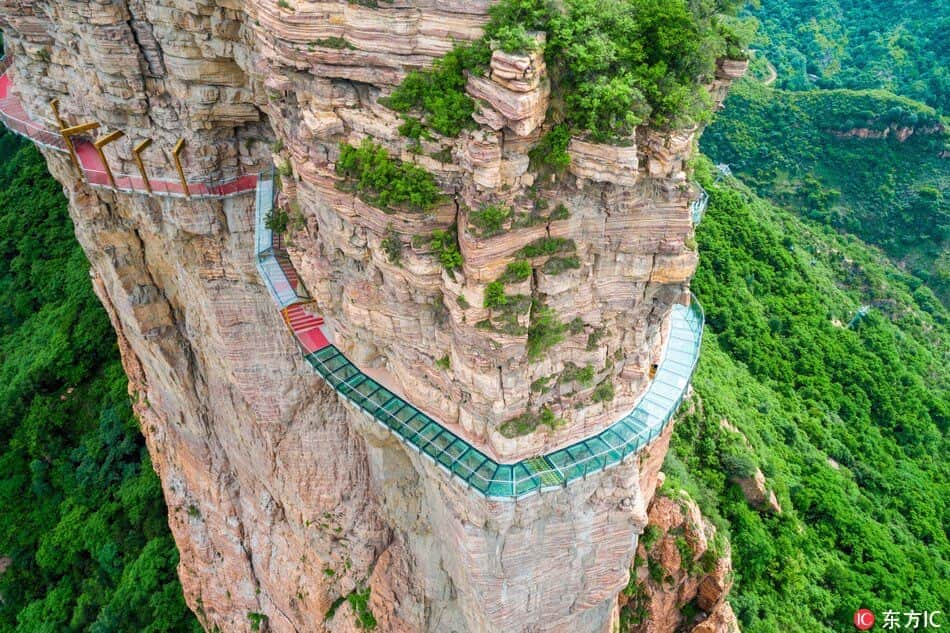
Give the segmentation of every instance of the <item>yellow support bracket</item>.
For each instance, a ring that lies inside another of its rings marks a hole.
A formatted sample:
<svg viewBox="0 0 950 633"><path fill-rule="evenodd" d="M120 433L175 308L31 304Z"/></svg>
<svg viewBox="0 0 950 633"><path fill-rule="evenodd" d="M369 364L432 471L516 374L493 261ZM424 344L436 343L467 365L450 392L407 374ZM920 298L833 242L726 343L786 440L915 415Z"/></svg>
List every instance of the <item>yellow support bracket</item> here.
<svg viewBox="0 0 950 633"><path fill-rule="evenodd" d="M111 168L105 155L103 149L106 145L122 138L125 134L121 130L116 130L97 139L93 144L104 166L106 173L113 188L117 188L116 183Z"/></svg>
<svg viewBox="0 0 950 633"><path fill-rule="evenodd" d="M75 147L71 137L75 135L90 131L96 129L101 125L97 122L89 122L70 127L66 127L64 122L59 117L59 101L54 99L51 103L60 125L60 133L69 152L72 161L82 178L84 174L81 164L75 151Z"/></svg>
<svg viewBox="0 0 950 633"><path fill-rule="evenodd" d="M148 138L142 141L133 148L132 151L133 157L139 170L145 186L150 195L152 192L151 186L140 154L152 144L152 139Z"/></svg>
<svg viewBox="0 0 950 633"><path fill-rule="evenodd" d="M180 138L174 147L172 153L185 196L190 198L190 193L183 169L181 164L180 155L185 145L185 140Z"/></svg>

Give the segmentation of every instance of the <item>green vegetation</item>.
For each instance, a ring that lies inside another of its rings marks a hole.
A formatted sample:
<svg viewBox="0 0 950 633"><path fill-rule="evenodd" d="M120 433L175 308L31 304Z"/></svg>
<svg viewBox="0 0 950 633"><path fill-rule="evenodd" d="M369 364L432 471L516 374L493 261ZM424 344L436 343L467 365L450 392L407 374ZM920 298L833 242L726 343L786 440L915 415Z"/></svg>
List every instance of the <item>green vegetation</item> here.
<svg viewBox="0 0 950 633"><path fill-rule="evenodd" d="M360 586L348 594L341 596L334 600L324 617L325 621L333 618L340 607L345 603L349 603L353 611L358 628L369 630L374 630L377 625L376 619L369 606L369 600L371 591L369 587Z"/></svg>
<svg viewBox="0 0 950 633"><path fill-rule="evenodd" d="M265 218L265 227L277 234L283 234L287 232L289 221L289 216L285 209L281 207L273 207L268 213Z"/></svg>
<svg viewBox="0 0 950 633"><path fill-rule="evenodd" d="M576 246L573 240L567 238L555 237L544 237L533 241L518 251L517 255L521 257L531 258L556 255L562 253L570 253L576 251Z"/></svg>
<svg viewBox="0 0 950 633"><path fill-rule="evenodd" d="M543 272L548 275L558 275L569 270L575 270L580 268L580 262L577 256L572 255L567 257L553 257L547 260L542 268Z"/></svg>
<svg viewBox="0 0 950 633"><path fill-rule="evenodd" d="M866 0L828 0L818 3L807 0L761 0L752 13L761 23L755 44L776 67L778 87L795 90L847 88L856 89L882 88L925 102L946 112L950 111L950 74L947 67L948 51L946 35L950 9L946 3L929 0L909 0L878 2Z"/></svg>
<svg viewBox="0 0 950 633"><path fill-rule="evenodd" d="M947 133L926 133L940 123L931 107L880 91L814 91L806 93L779 91L747 81L735 86L722 116L702 137L702 148L718 162L724 162L765 197L882 247L891 257L907 265L914 274L926 280L945 303L950 299L950 256L945 242L950 231L950 176L941 154L949 146ZM841 137L841 133L855 129L879 131L891 128L915 128L919 131L901 142L892 131L887 138Z"/></svg>
<svg viewBox="0 0 950 633"><path fill-rule="evenodd" d="M387 227L386 235L381 242L381 246L389 262L398 266L401 262L403 247L402 238L391 223Z"/></svg>
<svg viewBox="0 0 950 633"><path fill-rule="evenodd" d="M160 482L153 470L126 393L127 385L107 316L92 291L86 258L77 244L60 185L51 179L39 154L6 132L0 134L0 319L0 550L11 562L0 577L0 631L197 632L202 630L185 604L176 574L178 554L168 529Z"/></svg>
<svg viewBox="0 0 950 633"><path fill-rule="evenodd" d="M717 57L743 54L744 29L734 16L740 0L693 3L682 0L632 0L624 3L613 0L567 0L560 5L549 0L503 0L492 7L482 40L456 47L429 70L412 72L383 104L399 112L419 114L429 128L450 137L473 125L474 101L465 94L466 72L484 72L493 47L510 52L528 51L536 46L530 31L546 32L547 42L544 53L552 82L554 107L551 112L555 126L543 143L553 151L549 154L534 154L555 171L564 169L568 160L564 148L571 130L601 142L624 142L636 125L646 122L659 127L679 127L708 120L711 105L702 84L712 78Z"/></svg>
<svg viewBox="0 0 950 633"><path fill-rule="evenodd" d="M318 39L311 42L310 45L339 50L344 49L353 49L354 47L347 41L343 38L338 36L334 36Z"/></svg>
<svg viewBox="0 0 950 633"><path fill-rule="evenodd" d="M491 204L469 214L469 223L476 228L475 233L477 237L484 238L492 237L503 232L506 221L511 217L512 209L508 206Z"/></svg>
<svg viewBox="0 0 950 633"><path fill-rule="evenodd" d="M442 357L436 361L436 366L444 370L449 370L451 366L451 362L450 358L447 354Z"/></svg>
<svg viewBox="0 0 950 633"><path fill-rule="evenodd" d="M436 230L431 233L428 244L429 247L444 269L447 270L454 278L454 271L461 269L463 263L463 259L458 245L457 236L454 227L449 230Z"/></svg>
<svg viewBox="0 0 950 633"><path fill-rule="evenodd" d="M345 143L340 145L340 155L336 164L336 173L346 179L345 187L355 191L362 200L389 213L399 210L418 211L428 210L441 200L442 196L433 176L422 168L391 158L385 149L365 138L358 149Z"/></svg>
<svg viewBox="0 0 950 633"><path fill-rule="evenodd" d="M529 278L532 273L532 268L530 263L524 260L517 260L508 264L499 281L506 284L511 283L519 283Z"/></svg>
<svg viewBox="0 0 950 633"><path fill-rule="evenodd" d="M608 379L599 384L592 395L593 402L608 402L614 399L615 395L614 387L612 381Z"/></svg>
<svg viewBox="0 0 950 633"><path fill-rule="evenodd" d="M947 490L948 476L946 425L950 416L947 312L922 283L855 239L777 209L734 184L711 185L709 163L701 162L697 169L713 199L697 234L703 256L693 286L706 311L707 326L694 386L699 399L696 410L679 421L665 467L669 492L685 487L731 541L737 581L730 598L746 633L841 631L849 627L854 610L861 605L877 612L938 609L948 594ZM751 472L758 463L785 511L778 516L752 509L730 477ZM741 430L752 449L720 424L724 420ZM861 304L871 306L867 316L847 326Z"/></svg>
<svg viewBox="0 0 950 633"><path fill-rule="evenodd" d="M550 408L544 407L539 412L529 411L508 420L501 425L498 430L504 436L508 438L512 438L526 435L532 433L540 426L546 426L552 430L563 424L564 420L556 417Z"/></svg>
<svg viewBox="0 0 950 633"><path fill-rule="evenodd" d="M368 604L370 596L370 587L356 589L348 595L347 600L352 608L356 616L358 628L372 630L376 628L377 622Z"/></svg>
<svg viewBox="0 0 950 633"><path fill-rule="evenodd" d="M551 221L556 221L568 219L570 216L570 212L567 207L563 204L558 204L555 208L550 214L548 219Z"/></svg>
<svg viewBox="0 0 950 633"><path fill-rule="evenodd" d="M261 624L266 624L268 620L268 616L264 614L255 612L248 612L247 617L249 621L251 630L255 632L260 631L261 627Z"/></svg>
<svg viewBox="0 0 950 633"><path fill-rule="evenodd" d="M484 302L483 304L485 308L494 308L501 307L507 304L504 285L501 281L495 281L488 284L487 285L484 292Z"/></svg>
<svg viewBox="0 0 950 633"><path fill-rule="evenodd" d="M554 126L544 135L539 143L529 151L530 168L541 171L549 171L553 173L561 173L570 165L570 156L567 151L570 140L570 131L567 125L562 123Z"/></svg>
<svg viewBox="0 0 950 633"><path fill-rule="evenodd" d="M640 539L641 543L647 555L662 535L662 529L655 525L649 524L645 529Z"/></svg>
<svg viewBox="0 0 950 633"><path fill-rule="evenodd" d="M531 322L528 329L527 350L527 355L530 360L534 360L538 358L546 351L563 340L566 327L558 318L554 310L543 304L540 300L534 299L531 305Z"/></svg>
<svg viewBox="0 0 950 633"><path fill-rule="evenodd" d="M465 71L474 71L488 62L488 48L482 43L457 46L427 70L410 72L389 98L379 100L386 106L400 113L421 112L427 127L445 136L455 137L464 129L476 126L472 118L476 104L464 91L466 82Z"/></svg>
<svg viewBox="0 0 950 633"><path fill-rule="evenodd" d="M567 363L565 368L561 373L559 377L559 382L564 383L575 382L584 387L588 387L592 385L595 374L593 366L589 364L582 368L577 366L572 363Z"/></svg>

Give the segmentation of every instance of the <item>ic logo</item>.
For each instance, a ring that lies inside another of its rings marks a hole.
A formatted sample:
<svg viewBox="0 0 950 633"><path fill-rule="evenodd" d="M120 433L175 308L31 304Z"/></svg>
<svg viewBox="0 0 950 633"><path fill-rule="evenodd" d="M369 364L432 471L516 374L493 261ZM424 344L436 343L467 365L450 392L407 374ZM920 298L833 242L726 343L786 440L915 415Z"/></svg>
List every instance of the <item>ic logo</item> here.
<svg viewBox="0 0 950 633"><path fill-rule="evenodd" d="M875 620L875 616L870 610L863 608L856 611L853 617L854 626L861 631L867 631L873 627Z"/></svg>

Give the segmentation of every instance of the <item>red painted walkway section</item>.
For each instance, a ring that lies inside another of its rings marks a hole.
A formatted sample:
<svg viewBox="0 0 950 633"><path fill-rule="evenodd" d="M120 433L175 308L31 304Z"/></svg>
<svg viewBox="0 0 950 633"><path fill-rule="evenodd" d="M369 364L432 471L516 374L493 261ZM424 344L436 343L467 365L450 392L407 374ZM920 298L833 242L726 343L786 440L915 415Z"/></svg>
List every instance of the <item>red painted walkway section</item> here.
<svg viewBox="0 0 950 633"><path fill-rule="evenodd" d="M310 304L295 304L286 308L283 312L288 325L308 354L328 346L329 342L320 328L324 323L324 319L307 312L304 306Z"/></svg>
<svg viewBox="0 0 950 633"><path fill-rule="evenodd" d="M113 173L115 184L111 182L99 153L89 140L76 137L73 143L85 177L89 184L114 190L164 196L182 196L186 193L178 178L149 178L151 189L150 193L140 175ZM64 152L68 151L66 144L58 130L50 130L50 124L32 118L13 91L14 87L8 71L4 72L0 79L0 119L10 130L47 147ZM226 180L202 179L188 182L189 195L199 197L225 197L255 191L258 175L253 173Z"/></svg>
<svg viewBox="0 0 950 633"><path fill-rule="evenodd" d="M72 142L85 178L89 184L114 190L147 194L173 196L183 196L185 192L179 180L150 179L151 193L140 176L114 173L115 185L111 181L101 156L90 140L77 137ZM13 91L14 86L7 70L10 60L1 60L6 67L0 76L0 119L10 130L47 147L64 152L69 150L59 131L50 130L47 123L33 119ZM303 302L289 306L282 313L289 327L308 354L331 345L322 330L324 319L308 312L304 306L313 304ZM258 181L258 174L254 173L226 181L188 181L189 195L203 197L222 197L255 191ZM302 283L278 234L273 240L274 256L292 288L296 288Z"/></svg>

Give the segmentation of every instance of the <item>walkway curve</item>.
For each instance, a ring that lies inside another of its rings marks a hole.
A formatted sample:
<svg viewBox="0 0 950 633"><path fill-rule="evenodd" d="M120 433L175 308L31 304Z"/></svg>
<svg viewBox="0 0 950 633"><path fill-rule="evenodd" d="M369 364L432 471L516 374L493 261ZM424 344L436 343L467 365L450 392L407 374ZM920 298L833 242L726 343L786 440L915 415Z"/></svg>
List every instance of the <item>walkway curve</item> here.
<svg viewBox="0 0 950 633"><path fill-rule="evenodd" d="M699 355L703 328L703 312L692 295L689 306L676 304L672 311L668 340L653 380L634 409L598 434L547 454L508 464L497 462L440 423L362 372L327 339L322 318L309 314L303 306L311 301L296 272L279 236L266 227L266 219L273 206L273 178L262 175L259 181L255 223L258 270L309 364L346 400L374 421L464 485L490 499L514 500L545 490L560 488L594 473L616 466L652 442L670 423L686 392Z"/></svg>
<svg viewBox="0 0 950 633"><path fill-rule="evenodd" d="M274 181L272 174L248 174L224 182L188 181L192 197L225 197L255 191L255 250L257 269L309 364L343 398L465 486L490 499L512 501L549 489L556 489L622 463L654 440L668 425L684 397L699 356L703 327L703 312L694 297L686 305L675 305L671 311L669 337L653 380L634 409L598 434L547 454L507 464L498 462L362 372L327 339L323 319L310 313L305 307L311 301L279 237L266 227L266 217L273 207ZM0 59L0 119L10 130L54 151L69 152L60 134L30 117L11 90L12 84L7 72L10 58ZM150 180L152 191L148 192L139 177L115 173L116 187L110 183L98 153L89 141L79 140L74 145L88 183L96 187L129 193L184 197L180 181ZM704 194L694 205L693 214L700 217L708 199Z"/></svg>

